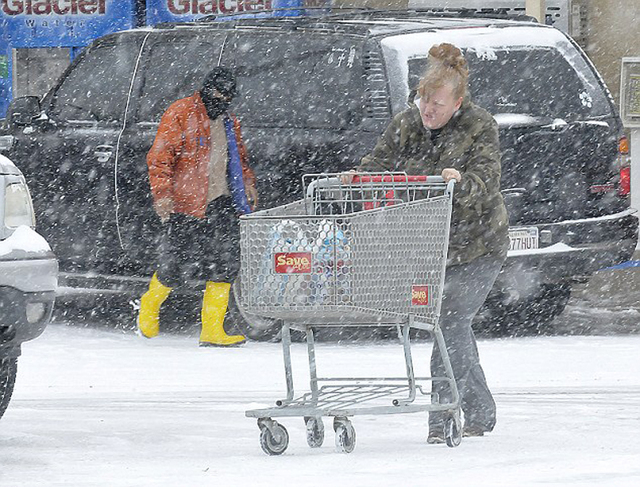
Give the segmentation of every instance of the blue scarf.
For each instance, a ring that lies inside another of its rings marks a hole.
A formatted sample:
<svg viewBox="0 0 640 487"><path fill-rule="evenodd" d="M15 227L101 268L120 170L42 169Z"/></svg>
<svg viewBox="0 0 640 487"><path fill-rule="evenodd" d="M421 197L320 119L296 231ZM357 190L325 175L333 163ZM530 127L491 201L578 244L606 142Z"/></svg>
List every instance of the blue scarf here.
<svg viewBox="0 0 640 487"><path fill-rule="evenodd" d="M244 214L252 213L246 196L239 150L236 138L236 134L234 128L234 123L229 117L225 116L224 123L227 138L229 158L227 174L229 187L231 192L234 206L239 213Z"/></svg>

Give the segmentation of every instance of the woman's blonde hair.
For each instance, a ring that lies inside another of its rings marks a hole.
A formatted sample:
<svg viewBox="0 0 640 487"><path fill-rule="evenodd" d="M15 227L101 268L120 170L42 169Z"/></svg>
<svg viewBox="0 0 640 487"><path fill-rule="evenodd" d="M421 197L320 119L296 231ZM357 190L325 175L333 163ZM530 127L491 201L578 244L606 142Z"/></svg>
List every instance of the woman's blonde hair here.
<svg viewBox="0 0 640 487"><path fill-rule="evenodd" d="M453 86L453 93L456 98L465 97L467 92L469 71L467 62L459 48L449 43L442 43L437 45L432 46L429 51L428 64L428 68L420 81L417 90L417 94L422 98L426 94L430 93L446 85Z"/></svg>

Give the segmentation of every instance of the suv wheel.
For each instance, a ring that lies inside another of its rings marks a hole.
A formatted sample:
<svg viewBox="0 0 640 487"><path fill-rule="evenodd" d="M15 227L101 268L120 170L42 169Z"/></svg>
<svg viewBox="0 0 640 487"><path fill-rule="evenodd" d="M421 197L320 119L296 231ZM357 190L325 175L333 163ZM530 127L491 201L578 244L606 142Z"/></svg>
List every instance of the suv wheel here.
<svg viewBox="0 0 640 487"><path fill-rule="evenodd" d="M514 303L504 304L498 299L488 300L478 317L475 325L479 331L497 335L525 335L545 333L553 330L551 326L554 319L562 313L568 303L571 292L571 283L563 283L544 285L536 295L519 300Z"/></svg>
<svg viewBox="0 0 640 487"><path fill-rule="evenodd" d="M279 341L281 328L282 324L280 320L260 316L249 313L244 310L240 304L240 278L238 277L233 284L232 289L231 297L229 301L229 310L230 314L236 324L237 330L248 338L258 341Z"/></svg>
<svg viewBox="0 0 640 487"><path fill-rule="evenodd" d="M17 358L4 358L0 360L0 418L2 417L10 401L14 387L17 370Z"/></svg>

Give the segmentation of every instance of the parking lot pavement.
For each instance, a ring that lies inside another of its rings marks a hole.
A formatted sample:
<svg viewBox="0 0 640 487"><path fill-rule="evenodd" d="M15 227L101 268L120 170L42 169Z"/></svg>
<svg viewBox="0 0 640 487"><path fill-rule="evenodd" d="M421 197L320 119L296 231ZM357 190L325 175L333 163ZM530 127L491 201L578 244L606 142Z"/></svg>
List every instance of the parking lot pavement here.
<svg viewBox="0 0 640 487"><path fill-rule="evenodd" d="M599 334L640 333L640 252L634 253L634 260L596 272L587 283L574 285L571 298L565 310L556 320L554 324L555 330L561 333L580 334Z"/></svg>
<svg viewBox="0 0 640 487"><path fill-rule="evenodd" d="M482 438L464 438L459 448L426 444L428 428L426 413L353 416L358 444L351 455L337 454L330 419L325 417L325 441L321 448L308 448L302 417L279 418L290 434L289 448L278 458L262 453L256 419L245 417L245 410L274 406L274 400L283 398L285 387L281 344L248 342L244 347L229 349L198 348L192 336L162 334L150 341L120 331L53 323L38 340L25 344L13 398L0 424L0 487L82 486L107 487L239 486L350 487L354 486L383 487L398 485L502 486L629 487L640 485L640 377L635 371L640 370L640 336L549 336L479 341L483 366L499 409L496 430ZM318 344L317 364L323 377L402 377L406 370L401 346L396 342L353 344ZM299 394L309 388L308 359L305 343L292 345L294 383ZM431 344L423 342L412 347L417 375L427 376ZM429 401L429 396L419 396L415 402Z"/></svg>
<svg viewBox="0 0 640 487"><path fill-rule="evenodd" d="M640 309L640 251L636 251L632 260L613 267L603 269L595 273L589 282L576 288L575 296L608 307L627 307Z"/></svg>

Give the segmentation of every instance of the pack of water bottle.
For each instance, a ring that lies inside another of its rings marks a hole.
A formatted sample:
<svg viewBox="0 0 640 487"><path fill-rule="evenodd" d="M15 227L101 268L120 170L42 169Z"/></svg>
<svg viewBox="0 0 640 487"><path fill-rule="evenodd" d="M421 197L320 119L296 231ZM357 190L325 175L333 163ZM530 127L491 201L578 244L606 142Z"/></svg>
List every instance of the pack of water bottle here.
<svg viewBox="0 0 640 487"><path fill-rule="evenodd" d="M311 264L313 248L312 241L306 234L303 225L293 220L282 220L272 226L264 254L261 260L260 278L265 280L254 287L259 302L265 300L265 304L289 305L302 304L308 299L308 283L305 287L304 282L310 279L306 276L311 273Z"/></svg>
<svg viewBox="0 0 640 487"><path fill-rule="evenodd" d="M351 275L352 269L350 244L346 230L342 228L332 220L321 220L318 224L317 235L314 248L316 249L314 262L315 274L315 303L329 305L341 305L348 304L351 299Z"/></svg>
<svg viewBox="0 0 640 487"><path fill-rule="evenodd" d="M345 229L340 228L333 220L323 219L316 222L288 220L282 220L272 226L265 253L261 261L260 279L264 281L253 287L259 295L256 299L261 303L293 306L302 305L337 305L350 303L350 287L351 267L350 246Z"/></svg>

